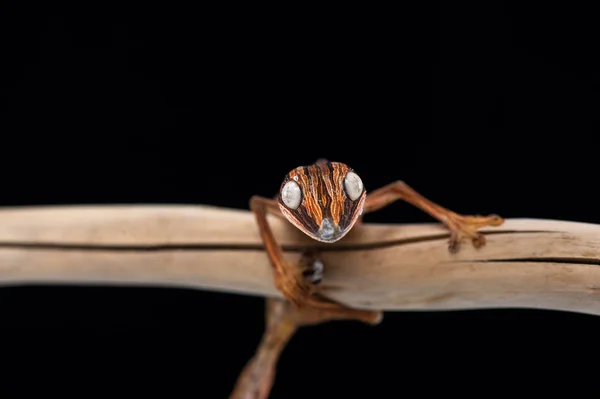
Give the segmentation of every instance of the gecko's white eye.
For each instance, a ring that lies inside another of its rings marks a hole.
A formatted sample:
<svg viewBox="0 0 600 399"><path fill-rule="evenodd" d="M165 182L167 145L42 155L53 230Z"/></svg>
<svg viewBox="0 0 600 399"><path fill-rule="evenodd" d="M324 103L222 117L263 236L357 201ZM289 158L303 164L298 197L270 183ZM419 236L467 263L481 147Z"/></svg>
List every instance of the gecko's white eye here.
<svg viewBox="0 0 600 399"><path fill-rule="evenodd" d="M352 172L348 172L344 180L344 184L346 192L349 198L353 201L359 198L363 191L364 187L361 179L356 173Z"/></svg>
<svg viewBox="0 0 600 399"><path fill-rule="evenodd" d="M281 190L281 197L284 204L289 208L293 210L297 209L301 202L302 196L300 187L295 181L291 180L285 184Z"/></svg>

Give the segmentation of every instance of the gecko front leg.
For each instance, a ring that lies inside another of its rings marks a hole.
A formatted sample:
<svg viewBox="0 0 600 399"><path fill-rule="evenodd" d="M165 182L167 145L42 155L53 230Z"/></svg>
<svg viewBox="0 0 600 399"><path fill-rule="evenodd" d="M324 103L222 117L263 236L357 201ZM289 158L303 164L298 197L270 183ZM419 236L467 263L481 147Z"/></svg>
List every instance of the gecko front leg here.
<svg viewBox="0 0 600 399"><path fill-rule="evenodd" d="M414 206L424 211L445 225L450 231L449 249L452 253L458 251L461 241L466 238L471 240L473 245L478 248L485 244L485 237L477 229L487 226L499 226L503 223L503 219L499 216L494 214L486 216L482 216L460 215L435 203L424 197L402 181L397 181L382 187L368 194L365 201L363 213L373 212L382 208L393 202L401 199Z"/></svg>
<svg viewBox="0 0 600 399"><path fill-rule="evenodd" d="M303 275L304 270L298 265L285 260L282 248L276 240L267 219L267 214L272 214L282 217L277 201L269 198L258 196L253 196L250 201L250 208L254 214L258 225L259 231L269 259L273 269L274 282L277 289L282 293L284 297L297 306L303 305L312 291L312 287Z"/></svg>
<svg viewBox="0 0 600 399"><path fill-rule="evenodd" d="M267 219L267 214L274 214L279 217L283 217L275 200L258 196L252 196L250 203L250 208L254 212L262 239L269 259L273 268L274 284L283 296L298 308L308 306L314 308L312 312L324 312L322 317L335 318L354 319L374 324L378 323L381 319L381 312L352 309L325 298L316 292L316 286L321 282L323 275L323 265L316 251L305 251L298 262L290 262L285 259L282 248L275 238Z"/></svg>

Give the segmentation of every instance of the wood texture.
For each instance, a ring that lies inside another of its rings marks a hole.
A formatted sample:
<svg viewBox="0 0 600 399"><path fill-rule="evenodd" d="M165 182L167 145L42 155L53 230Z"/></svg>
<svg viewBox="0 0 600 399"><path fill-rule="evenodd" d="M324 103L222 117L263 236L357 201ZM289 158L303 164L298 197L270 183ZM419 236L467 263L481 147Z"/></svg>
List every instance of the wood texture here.
<svg viewBox="0 0 600 399"><path fill-rule="evenodd" d="M478 251L465 242L457 255L447 252L447 232L441 224L364 224L357 227L337 244L321 244L309 239L285 221L270 216L270 221L290 260L297 259L301 248L316 246L322 249L325 268L323 294L353 307L388 310L411 310L501 308L511 307L553 309L600 315L600 225L550 220L510 219L501 227L486 229L488 245ZM0 210L0 285L21 285L33 283L94 284L116 284L189 287L251 295L280 296L273 285L270 267L259 237L253 215L248 211L202 206L132 206L86 206L5 208Z"/></svg>

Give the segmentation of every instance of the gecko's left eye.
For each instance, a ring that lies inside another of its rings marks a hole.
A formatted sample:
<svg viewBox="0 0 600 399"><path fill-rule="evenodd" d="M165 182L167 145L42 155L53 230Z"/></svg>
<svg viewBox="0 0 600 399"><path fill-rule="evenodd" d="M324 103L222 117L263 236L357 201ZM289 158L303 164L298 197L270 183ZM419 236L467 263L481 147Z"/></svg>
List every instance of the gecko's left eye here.
<svg viewBox="0 0 600 399"><path fill-rule="evenodd" d="M281 192L281 198L284 204L289 208L293 210L297 209L301 202L302 197L301 190L298 184L294 181L290 180L282 187Z"/></svg>
<svg viewBox="0 0 600 399"><path fill-rule="evenodd" d="M363 192L364 188L363 183L359 176L355 173L350 171L347 174L344 180L344 186L347 196L353 201L359 198Z"/></svg>

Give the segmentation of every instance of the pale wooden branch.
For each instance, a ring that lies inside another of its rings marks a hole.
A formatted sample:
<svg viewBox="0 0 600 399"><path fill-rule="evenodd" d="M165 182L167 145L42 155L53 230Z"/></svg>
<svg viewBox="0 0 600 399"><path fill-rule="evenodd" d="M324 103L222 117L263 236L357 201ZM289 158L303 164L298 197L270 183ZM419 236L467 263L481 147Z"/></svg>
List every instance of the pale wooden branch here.
<svg viewBox="0 0 600 399"><path fill-rule="evenodd" d="M414 310L500 308L518 307L563 310L600 315L600 225L548 220L510 219L501 227L486 229L488 245L478 251L465 242L457 255L449 253L446 246L448 234L441 224L362 224L337 244L316 244L283 220L271 218L274 231L290 260L299 258L299 249L317 245L324 251L325 275L322 293L351 307L388 310ZM8 208L0 209L0 285L21 285L34 283L89 284L115 284L189 287L250 295L279 296L274 286L269 263L261 243L253 216L249 211L203 206L132 206L87 206Z"/></svg>

